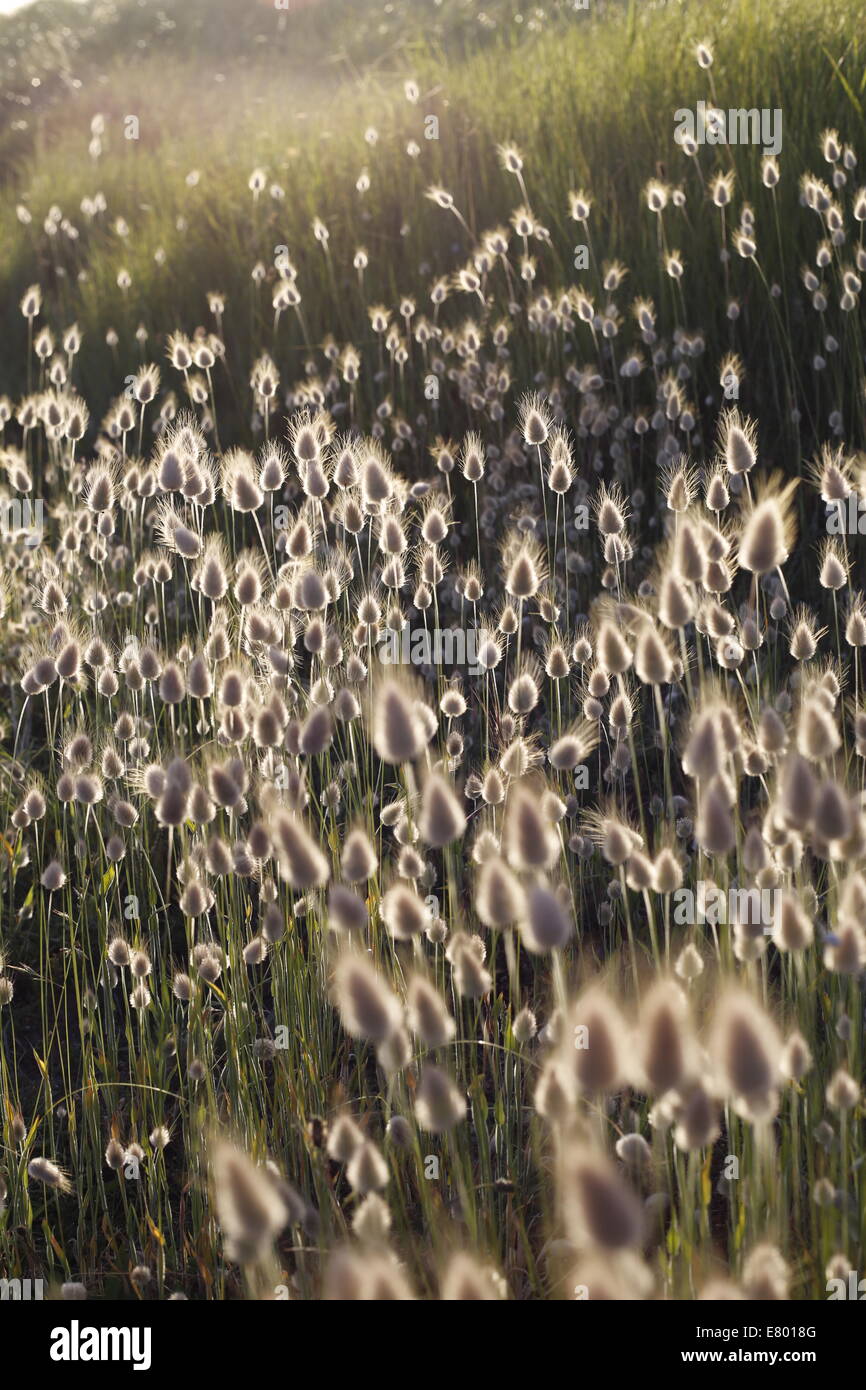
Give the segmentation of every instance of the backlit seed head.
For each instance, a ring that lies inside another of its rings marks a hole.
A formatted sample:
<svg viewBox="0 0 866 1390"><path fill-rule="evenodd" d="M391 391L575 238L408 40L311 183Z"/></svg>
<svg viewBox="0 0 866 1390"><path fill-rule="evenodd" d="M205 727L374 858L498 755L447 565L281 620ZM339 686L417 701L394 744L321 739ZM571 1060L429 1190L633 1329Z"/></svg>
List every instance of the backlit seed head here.
<svg viewBox="0 0 866 1390"><path fill-rule="evenodd" d="M429 921L429 911L424 901L411 888L398 884L388 890L381 899L380 912L381 916L392 936L397 940L408 940L424 931Z"/></svg>
<svg viewBox="0 0 866 1390"><path fill-rule="evenodd" d="M791 511L791 500L798 480L793 479L783 488L770 491L753 509L748 515L740 537L738 552L738 562L741 568L759 576L779 568L787 561L793 543L795 531Z"/></svg>
<svg viewBox="0 0 866 1390"><path fill-rule="evenodd" d="M440 848L461 837L466 829L466 817L457 796L445 778L435 772L426 779L422 794L419 821L419 828L422 839L433 848Z"/></svg>
<svg viewBox="0 0 866 1390"><path fill-rule="evenodd" d="M742 1277L743 1290L746 1298L757 1301L777 1301L787 1299L790 1274L787 1264L779 1251L769 1243L754 1247L744 1262Z"/></svg>
<svg viewBox="0 0 866 1390"><path fill-rule="evenodd" d="M568 1023L563 1029L563 1055L580 1093L588 1097L616 1092L623 1083L625 1071L624 1043L627 1037L627 1030L621 1013L609 994L597 986L589 989L580 997L569 1014Z"/></svg>
<svg viewBox="0 0 866 1390"><path fill-rule="evenodd" d="M385 679L376 693L372 715L372 739L377 753L387 763L413 762L421 753L426 743L425 730L418 705L413 699L409 688L393 679Z"/></svg>
<svg viewBox="0 0 866 1390"><path fill-rule="evenodd" d="M48 1158L39 1156L30 1160L27 1171L31 1179L59 1192L64 1194L71 1191L71 1183L68 1177L61 1168Z"/></svg>
<svg viewBox="0 0 866 1390"><path fill-rule="evenodd" d="M271 1250L273 1241L286 1224L289 1217L288 1209L276 1185L262 1168L257 1167L239 1148L225 1140L217 1139L211 1145L211 1172L216 1216L222 1230L228 1258L243 1264L252 1264L264 1258Z"/></svg>
<svg viewBox="0 0 866 1390"><path fill-rule="evenodd" d="M688 1006L680 988L670 980L659 980L651 989L642 1003L640 1026L641 1048L641 1066L650 1091L660 1095L679 1088L691 1076L695 1062L695 1051Z"/></svg>
<svg viewBox="0 0 866 1390"><path fill-rule="evenodd" d="M781 1041L773 1022L751 996L742 990L730 989L721 999L715 1015L710 1050L720 1077L738 1112L748 1119L768 1119L774 1114L778 1103L777 1087L780 1067Z"/></svg>
<svg viewBox="0 0 866 1390"><path fill-rule="evenodd" d="M570 905L563 894L556 891L540 879L529 887L526 897L526 909L518 924L523 943L532 954L541 954L564 948L574 932L574 923Z"/></svg>
<svg viewBox="0 0 866 1390"><path fill-rule="evenodd" d="M552 867L560 852L559 837L541 811L535 794L528 784L521 782L512 788L505 822L503 845L508 862L516 869L521 871L544 870Z"/></svg>
<svg viewBox="0 0 866 1390"><path fill-rule="evenodd" d="M340 958L335 971L335 987L337 1004L344 1027L352 1036L379 1042L390 1036L402 1023L402 1010L399 1002L374 968L362 957L349 953Z"/></svg>
<svg viewBox="0 0 866 1390"><path fill-rule="evenodd" d="M410 982L407 994L408 1016L408 1027L427 1047L436 1048L445 1046L455 1034L456 1026L443 999L430 982L422 976L416 975Z"/></svg>
<svg viewBox="0 0 866 1390"><path fill-rule="evenodd" d="M644 1220L640 1201L613 1165L601 1155L585 1147L568 1147L560 1159L559 1184L566 1230L571 1240L582 1248L588 1246L611 1252L639 1246L643 1236Z"/></svg>
<svg viewBox="0 0 866 1390"><path fill-rule="evenodd" d="M465 1117L467 1107L465 1099L447 1073L439 1068L428 1065L423 1068L415 1096L415 1112L417 1121L421 1129L430 1133L437 1134L450 1130Z"/></svg>
<svg viewBox="0 0 866 1390"><path fill-rule="evenodd" d="M812 1055L807 1043L800 1032L795 1030L785 1041L780 1058L780 1072L783 1077L793 1081L798 1082L811 1070L813 1063Z"/></svg>
<svg viewBox="0 0 866 1390"><path fill-rule="evenodd" d="M524 1007L515 1017L512 1024L512 1029L515 1040L521 1047L527 1045L537 1035L537 1022L534 1014L531 1009Z"/></svg>

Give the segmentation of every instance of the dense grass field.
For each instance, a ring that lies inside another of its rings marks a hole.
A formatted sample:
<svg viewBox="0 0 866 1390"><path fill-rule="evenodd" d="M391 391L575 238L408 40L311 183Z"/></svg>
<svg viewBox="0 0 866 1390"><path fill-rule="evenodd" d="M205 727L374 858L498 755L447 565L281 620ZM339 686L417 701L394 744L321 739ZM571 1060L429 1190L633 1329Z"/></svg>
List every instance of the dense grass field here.
<svg viewBox="0 0 866 1390"><path fill-rule="evenodd" d="M826 1300L862 1271L866 1202L862 1173L866 876L863 518L866 37L855 0L549 4L329 0L283 7L230 0L43 0L0 24L0 1280L39 1278L52 1298ZM701 103L774 115L777 142L679 144L678 117Z"/></svg>

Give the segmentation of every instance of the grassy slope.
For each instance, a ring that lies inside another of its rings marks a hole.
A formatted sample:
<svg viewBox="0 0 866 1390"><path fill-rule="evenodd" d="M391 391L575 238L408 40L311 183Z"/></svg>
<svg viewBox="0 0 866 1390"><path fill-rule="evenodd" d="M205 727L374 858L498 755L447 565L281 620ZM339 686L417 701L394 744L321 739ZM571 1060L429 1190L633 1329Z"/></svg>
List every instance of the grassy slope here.
<svg viewBox="0 0 866 1390"><path fill-rule="evenodd" d="M716 7L697 3L595 7L594 15L557 13L537 35L509 21L505 5L497 29L471 35L463 5L452 30L431 30L420 20L437 7L417 5L380 33L371 7L360 7L365 23L356 29L357 8L325 0L315 10L289 17L280 43L257 43L255 35L276 22L270 11L255 12L256 33L240 33L233 23L207 25L204 48L194 34L197 6L184 6L188 57L176 32L167 59L163 39L151 39L140 51L133 31L114 54L93 42L92 72L78 93L46 106L29 137L35 145L10 179L0 223L5 319L4 385L19 385L13 346L22 333L16 300L35 272L56 292L58 325L77 316L90 337L83 359L86 387L104 400L122 384L121 364L111 364L101 336L111 321L128 344L135 325L193 327L205 317L204 282L230 294L228 332L247 362L268 337L269 297L252 317L249 268L285 241L300 267L306 319L315 342L329 332L358 341L369 336L363 307L352 292L351 254L361 240L372 252L367 302L417 287L419 265L447 271L471 248L453 235L457 225L422 201L422 191L434 178L450 189L481 230L515 206L515 184L497 167L495 142L515 137L525 152L531 203L554 233L556 252L545 264L546 274L568 284L575 228L564 219L567 189L584 182L598 199L592 227L599 254L619 254L633 269L634 287L660 293L654 226L640 205L640 188L659 162L697 192L693 171L672 143L674 109L709 95L692 57L695 38L708 33L716 45L715 85L719 105L781 106L784 112L782 222L798 217L796 179L806 165L819 166L816 133L834 123L855 146L863 144L864 41L858 30L856 0L817 6L803 0ZM133 230L125 243L107 228L87 227L78 210L80 198L99 189ZM253 208L246 179L259 162L288 189L285 203ZM56 203L82 230L76 248L48 243L40 222ZM710 223L685 214L679 236L690 262L701 263ZM90 117L99 110L108 121L105 153L95 168L87 155ZM688 318L712 332L723 325L707 323L699 276L686 278ZM308 227L315 214L330 226L333 285ZM736 151L739 175L761 211L755 152ZM13 214L16 195L31 208L35 220L23 237ZM402 81L416 75L425 94L416 108L403 100ZM139 115L141 141L122 139L122 116ZM423 116L439 115L440 141L423 141ZM121 265L134 276L126 304L115 285ZM354 190L355 178L366 165L373 185L362 201ZM407 139L419 138L423 154L413 165L404 152ZM761 245L769 275L778 274L774 245ZM362 141L369 120L382 132L374 150ZM189 190L184 177L194 167L202 172L199 187ZM152 259L158 244L168 252L162 271ZM302 354L295 354L288 375L298 375ZM215 62L228 74L227 82L214 80ZM789 277L799 262L787 251Z"/></svg>

